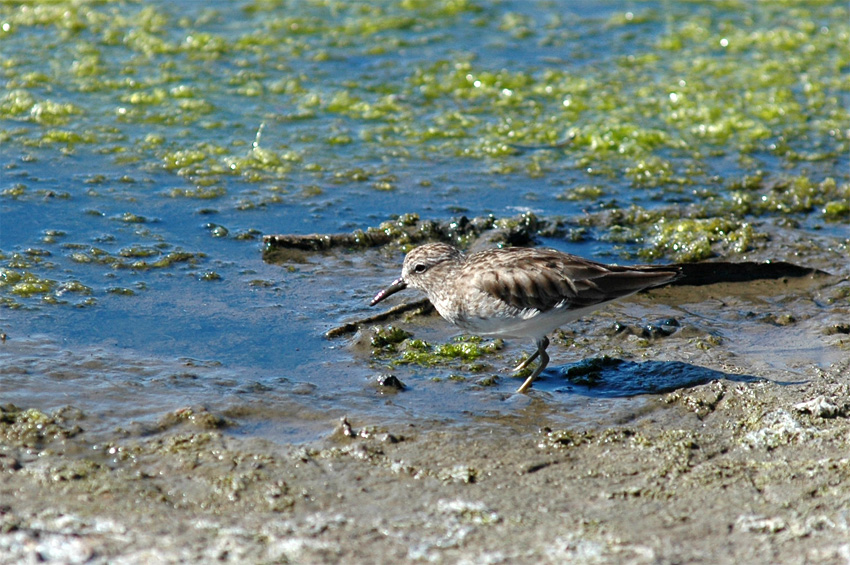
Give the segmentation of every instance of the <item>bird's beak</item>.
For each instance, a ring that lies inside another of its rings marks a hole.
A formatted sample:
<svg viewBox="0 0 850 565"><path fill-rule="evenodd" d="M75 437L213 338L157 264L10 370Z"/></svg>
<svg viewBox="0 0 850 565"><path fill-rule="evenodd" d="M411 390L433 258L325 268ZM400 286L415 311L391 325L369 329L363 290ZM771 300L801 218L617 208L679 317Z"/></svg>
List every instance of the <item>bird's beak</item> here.
<svg viewBox="0 0 850 565"><path fill-rule="evenodd" d="M390 296L398 292L407 288L407 284L401 277L392 282L390 286L382 290L374 297L370 303L370 306L373 306Z"/></svg>

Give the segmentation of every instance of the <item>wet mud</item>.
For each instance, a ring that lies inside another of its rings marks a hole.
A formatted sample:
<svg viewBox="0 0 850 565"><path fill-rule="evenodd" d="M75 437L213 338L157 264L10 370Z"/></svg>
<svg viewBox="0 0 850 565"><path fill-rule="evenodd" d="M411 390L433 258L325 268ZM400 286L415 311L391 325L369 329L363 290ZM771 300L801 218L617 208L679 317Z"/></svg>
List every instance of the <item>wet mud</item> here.
<svg viewBox="0 0 850 565"><path fill-rule="evenodd" d="M164 415L163 432L143 437L88 438L81 415L59 411L50 415L4 406L2 420L0 547L6 563L37 559L75 562L223 561L228 562L425 562L560 563L570 561L604 563L703 562L844 563L848 556L849 405L845 362L795 384L717 380L655 396L636 411L601 429L546 426L545 400L533 398L514 418L449 427L417 422L390 426L368 421L344 422L325 441L285 446L229 436L225 417L201 412Z"/></svg>

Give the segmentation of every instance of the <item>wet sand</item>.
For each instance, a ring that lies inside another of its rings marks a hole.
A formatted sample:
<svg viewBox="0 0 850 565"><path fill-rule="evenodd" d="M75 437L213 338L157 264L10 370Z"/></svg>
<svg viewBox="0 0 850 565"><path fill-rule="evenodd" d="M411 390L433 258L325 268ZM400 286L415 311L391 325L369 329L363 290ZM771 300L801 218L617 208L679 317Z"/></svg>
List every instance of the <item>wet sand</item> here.
<svg viewBox="0 0 850 565"><path fill-rule="evenodd" d="M712 383L660 396L641 414L600 431L544 428L532 433L522 424L441 430L438 426L354 426L352 438L340 431L325 441L303 446L284 446L234 438L190 420L154 437L91 443L84 433L74 434L74 419L52 418L48 433L59 438L40 450L13 444L26 416L5 412L3 421L1 561L124 562L174 562L178 561L399 563L413 561L515 563L562 562L623 563L691 562L714 563L846 563L850 554L848 523L850 464L846 363L801 385Z"/></svg>

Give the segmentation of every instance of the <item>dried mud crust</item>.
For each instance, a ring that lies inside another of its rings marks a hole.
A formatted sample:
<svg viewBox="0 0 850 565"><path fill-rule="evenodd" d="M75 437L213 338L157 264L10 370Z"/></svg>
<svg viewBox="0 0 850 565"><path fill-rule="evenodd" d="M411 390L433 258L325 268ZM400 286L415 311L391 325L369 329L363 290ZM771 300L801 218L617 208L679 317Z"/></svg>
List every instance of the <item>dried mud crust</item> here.
<svg viewBox="0 0 850 565"><path fill-rule="evenodd" d="M846 362L799 384L718 381L658 396L638 416L603 429L533 429L534 403L521 418L482 422L462 428L419 422L388 428L377 422L344 422L324 441L304 446L282 446L228 436L224 419L198 408L164 416L162 430L147 437L86 437L83 415L67 409L52 415L5 406L0 419L0 550L0 563L38 559L76 562L208 561L243 562L370 562L456 561L530 563L575 561L605 563L702 562L842 563L847 560L850 496L850 408Z"/></svg>

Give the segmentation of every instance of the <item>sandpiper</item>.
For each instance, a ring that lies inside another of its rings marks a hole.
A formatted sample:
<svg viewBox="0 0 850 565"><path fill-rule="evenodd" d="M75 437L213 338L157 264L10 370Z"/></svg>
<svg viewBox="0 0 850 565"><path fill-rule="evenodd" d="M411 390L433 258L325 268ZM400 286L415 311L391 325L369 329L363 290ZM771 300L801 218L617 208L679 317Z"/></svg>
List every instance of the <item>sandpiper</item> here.
<svg viewBox="0 0 850 565"><path fill-rule="evenodd" d="M512 371L516 372L525 368L539 356L540 364L518 389L517 393L524 393L549 363L547 334L609 302L649 288L666 284L682 276L678 266L620 266L603 264L552 249L538 248L505 248L489 249L466 255L451 245L440 243L431 243L413 249L405 256L401 276L374 297L371 306L408 287L424 291L440 315L449 322L477 335L535 339L537 350Z"/></svg>

